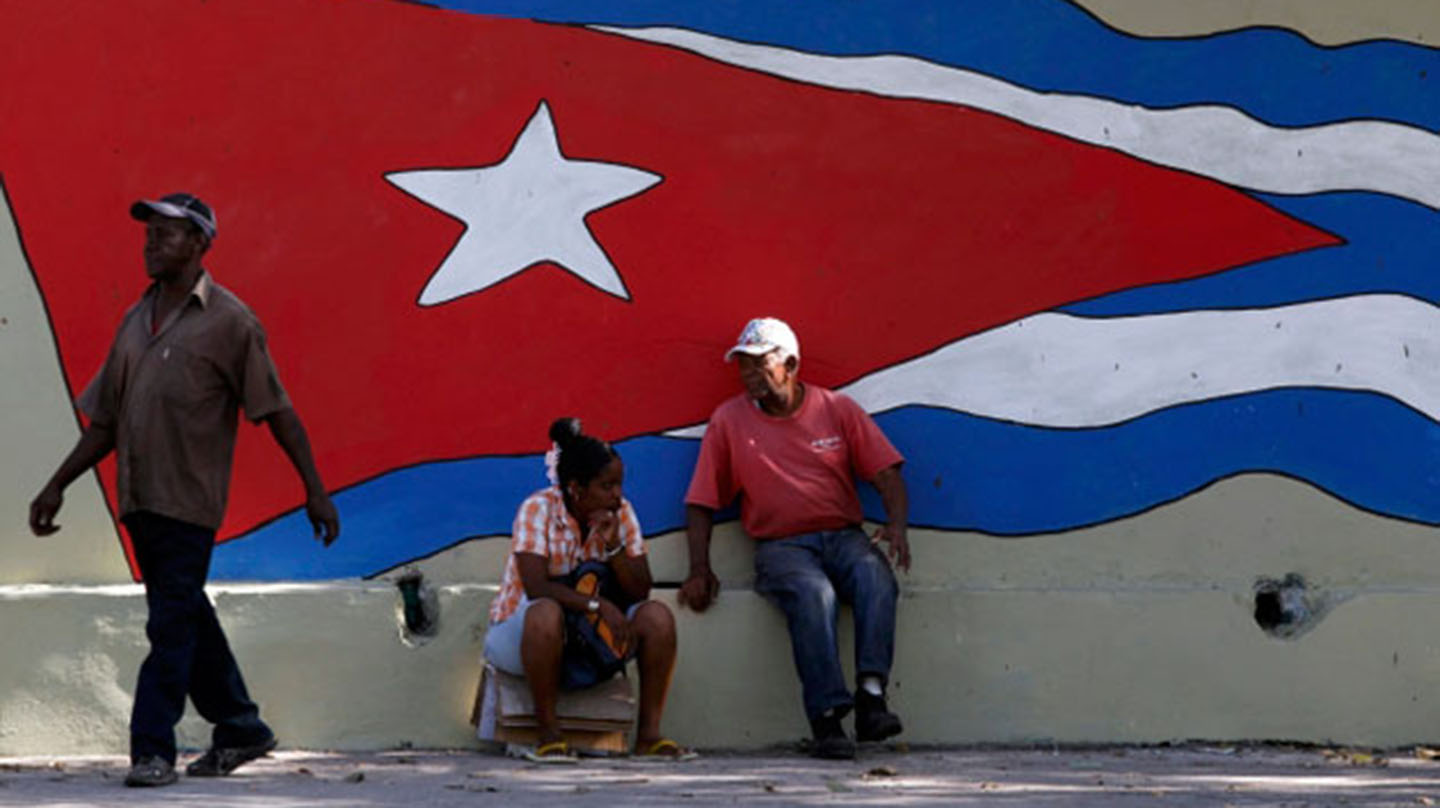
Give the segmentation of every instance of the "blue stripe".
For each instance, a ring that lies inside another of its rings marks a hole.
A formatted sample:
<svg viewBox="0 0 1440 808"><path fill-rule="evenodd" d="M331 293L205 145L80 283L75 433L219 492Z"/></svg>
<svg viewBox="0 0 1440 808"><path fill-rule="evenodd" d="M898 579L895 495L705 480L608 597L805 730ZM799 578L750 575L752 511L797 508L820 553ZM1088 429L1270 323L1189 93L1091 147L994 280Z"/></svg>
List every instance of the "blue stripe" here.
<svg viewBox="0 0 1440 808"><path fill-rule="evenodd" d="M1032 89L1099 96L1157 108L1212 102L1236 106L1269 123L1296 126L1355 118L1385 119L1440 130L1440 50L1391 40L1323 48L1281 29L1254 29L1191 39L1145 39L1115 31L1064 0L959 0L821 0L689 0L443 0L438 4L452 9L557 22L643 26L660 25L682 27L723 37L830 55L904 54L989 74Z"/></svg>
<svg viewBox="0 0 1440 808"><path fill-rule="evenodd" d="M1440 254L1440 213L1417 203L1373 193L1337 192L1303 197L1256 195L1259 199L1298 219L1342 237L1347 244L1277 258L1195 280L1138 288L1063 307L1061 311L1090 316L1120 316L1214 308L1266 307L1361 293L1392 292L1440 303L1440 272L1436 272L1436 256Z"/></svg>
<svg viewBox="0 0 1440 808"><path fill-rule="evenodd" d="M939 409L909 407L879 415L877 421L905 455L912 524L1013 536L1058 531L1118 519L1182 497L1218 479L1244 471L1269 470L1304 479L1360 507L1409 520L1440 525L1440 426L1405 406L1374 394L1310 389L1269 391L1173 408L1105 429L1059 430L1014 425ZM345 533L328 551L311 542L302 514L294 513L217 549L212 570L216 579L288 580L362 577L435 552L470 536L508 534L516 506L544 482L538 457L484 458L425 465L388 474L338 495ZM650 436L617 444L627 466L626 489L649 535L679 529L684 523L682 500L699 442ZM884 512L869 486L860 486L868 516L879 519Z"/></svg>
<svg viewBox="0 0 1440 808"><path fill-rule="evenodd" d="M430 555L470 536L509 535L516 508L530 493L547 485L542 455L515 457L486 457L422 464L388 473L339 493L333 498L342 518L342 536L331 548L322 548L310 538L311 530L302 511L293 511L241 537L218 546L213 559L211 577L218 580L315 580L371 575L407 561ZM646 532L671 529L683 520L680 505L698 450L698 442L645 436L616 444L627 466L626 495L634 505Z"/></svg>
<svg viewBox="0 0 1440 808"><path fill-rule="evenodd" d="M1396 401L1370 393L1313 389L1267 391L1170 408L1118 425L1099 429L1057 430L1002 423L947 411L912 407L885 414L877 420L906 455L913 523L1005 535L1021 535L1065 530L1131 515L1182 497L1218 479L1248 471L1270 471L1304 479L1359 507L1405 519L1440 525L1440 425ZM862 489L868 513L879 515L878 500Z"/></svg>

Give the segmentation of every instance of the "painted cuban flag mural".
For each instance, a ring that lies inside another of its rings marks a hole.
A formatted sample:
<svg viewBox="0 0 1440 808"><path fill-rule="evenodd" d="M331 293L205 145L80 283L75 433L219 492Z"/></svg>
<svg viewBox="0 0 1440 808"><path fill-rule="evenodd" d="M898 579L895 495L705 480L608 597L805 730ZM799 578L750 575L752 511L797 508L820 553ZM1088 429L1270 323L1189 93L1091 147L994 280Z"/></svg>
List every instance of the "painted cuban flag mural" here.
<svg viewBox="0 0 1440 808"><path fill-rule="evenodd" d="M371 576L476 537L507 535L517 502L541 484L548 421L571 413L617 444L627 464L627 490L651 535L683 526L682 497L709 409L738 388L721 355L749 316L787 318L802 336L805 378L854 395L906 455L914 525L1003 536L1050 534L1133 516L1249 471L1289 475L1367 512L1440 525L1440 278L1433 269L1440 250L1440 50L1391 38L1329 47L1276 27L1183 38L1134 36L1063 0L668 3L474 0L431 7L389 0L149 0L127 5L61 0L3 7L6 35L31 46L0 50L0 94L0 180L72 395L98 368L123 309L141 292L140 232L124 213L131 199L184 188L214 203L221 221L210 270L257 310L346 523L343 540L326 552L309 542L293 476L262 430L244 430L214 578L285 580ZM113 468L100 474L113 508Z"/></svg>

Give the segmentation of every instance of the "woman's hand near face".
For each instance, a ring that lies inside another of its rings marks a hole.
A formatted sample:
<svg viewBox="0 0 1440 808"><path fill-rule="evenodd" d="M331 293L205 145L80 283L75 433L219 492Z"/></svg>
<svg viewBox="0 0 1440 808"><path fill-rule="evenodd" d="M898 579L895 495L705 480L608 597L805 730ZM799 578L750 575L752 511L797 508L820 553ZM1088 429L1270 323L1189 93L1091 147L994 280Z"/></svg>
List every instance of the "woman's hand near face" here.
<svg viewBox="0 0 1440 808"><path fill-rule="evenodd" d="M619 531L619 520L617 512L606 509L597 509L589 514L588 520L591 539L600 538L606 548L612 550L620 544Z"/></svg>

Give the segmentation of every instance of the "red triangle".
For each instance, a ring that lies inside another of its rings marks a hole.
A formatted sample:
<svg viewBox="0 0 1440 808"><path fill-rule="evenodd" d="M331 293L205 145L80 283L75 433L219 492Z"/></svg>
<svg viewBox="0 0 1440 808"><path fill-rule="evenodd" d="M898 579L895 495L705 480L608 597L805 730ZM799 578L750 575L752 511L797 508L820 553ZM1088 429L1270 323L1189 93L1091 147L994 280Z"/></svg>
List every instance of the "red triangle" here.
<svg viewBox="0 0 1440 808"><path fill-rule="evenodd" d="M331 487L347 486L402 465L480 454L540 451L554 416L580 414L595 433L614 439L694 423L737 387L720 356L748 317L786 317L801 335L807 379L832 386L1017 317L1119 289L1197 276L1337 241L1222 185L966 108L822 89L721 65L690 54L593 31L363 0L102 3L54 0L7 9L8 46L0 55L0 168L57 330L66 371L78 391L99 366L121 313L144 289L140 229L125 214L133 198L189 190L215 205L221 225L209 269L256 309ZM422 310L415 298L461 233L462 225L385 182L386 172L498 163L542 98L550 104L562 149L570 158L622 163L664 175L662 184L586 219L634 298L628 304L552 267L536 267L479 294ZM298 505L299 489L274 445L251 432L241 442L225 536Z"/></svg>

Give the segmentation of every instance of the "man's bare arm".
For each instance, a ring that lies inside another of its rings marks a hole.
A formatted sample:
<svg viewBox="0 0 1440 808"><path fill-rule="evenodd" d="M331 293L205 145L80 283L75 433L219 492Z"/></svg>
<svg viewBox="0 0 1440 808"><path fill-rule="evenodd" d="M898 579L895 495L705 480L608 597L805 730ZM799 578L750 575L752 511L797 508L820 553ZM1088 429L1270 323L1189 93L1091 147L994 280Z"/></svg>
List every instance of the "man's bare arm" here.
<svg viewBox="0 0 1440 808"><path fill-rule="evenodd" d="M887 515L887 522L875 535L876 540L888 542L891 558L900 569L908 571L912 562L908 540L908 495L898 464L886 468L876 473L873 483L880 496Z"/></svg>
<svg viewBox="0 0 1440 808"><path fill-rule="evenodd" d="M287 408L266 416L264 420L277 444L284 450L301 479L306 493L306 511L316 537L327 547L338 538L340 530L338 514L326 491L314 461L307 433L298 415L293 408Z"/></svg>
<svg viewBox="0 0 1440 808"><path fill-rule="evenodd" d="M38 536L48 536L58 531L61 527L53 522L63 504L63 491L75 479L92 468L115 448L115 436L112 428L96 426L93 422L82 434L76 445L32 502L30 508L29 522L32 532Z"/></svg>
<svg viewBox="0 0 1440 808"><path fill-rule="evenodd" d="M678 594L679 603L700 612L705 611L718 595L719 581L710 568L709 547L713 530L713 510L702 506L692 504L687 506L687 539L690 563L688 575Z"/></svg>

